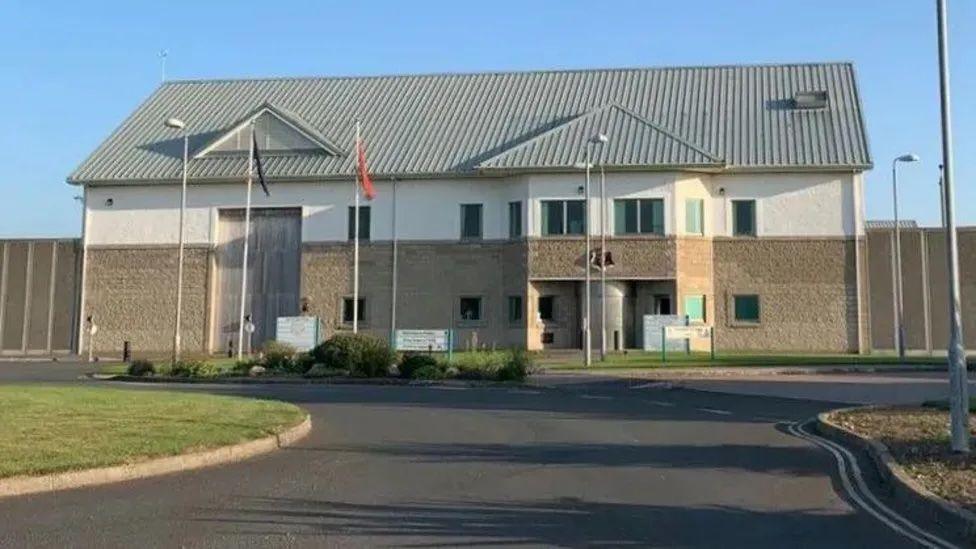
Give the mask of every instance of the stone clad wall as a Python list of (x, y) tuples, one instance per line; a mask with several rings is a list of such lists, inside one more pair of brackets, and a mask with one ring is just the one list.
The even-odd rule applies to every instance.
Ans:
[[(92, 315), (98, 328), (94, 348), (96, 353), (120, 354), (125, 340), (131, 342), (134, 356), (151, 355), (165, 356), (172, 348), (176, 292), (177, 248), (168, 247), (106, 248), (90, 247), (88, 251), (85, 304), (85, 316)], [(209, 308), (210, 252), (208, 248), (190, 247), (185, 249), (182, 327), (182, 348), (186, 354), (206, 354), (208, 312)], [(89, 340), (86, 334), (80, 350), (87, 353)]]
[[(608, 278), (625, 278), (662, 279), (675, 277), (675, 239), (664, 237), (613, 237), (607, 239), (607, 247), (613, 258), (615, 265), (608, 270)], [(533, 279), (558, 278), (577, 278), (582, 279), (585, 275), (584, 267), (585, 243), (583, 237), (532, 239), (528, 245), (529, 277)], [(598, 249), (600, 244), (599, 237), (594, 237), (591, 242), (592, 249)]]
[[(715, 238), (714, 243), (715, 294), (715, 313), (714, 317), (716, 348), (722, 351), (749, 350), (832, 352), (858, 352), (858, 320), (854, 239), (837, 239)], [(735, 323), (731, 309), (733, 294), (758, 294), (760, 298), (760, 322), (756, 325), (743, 325)]]

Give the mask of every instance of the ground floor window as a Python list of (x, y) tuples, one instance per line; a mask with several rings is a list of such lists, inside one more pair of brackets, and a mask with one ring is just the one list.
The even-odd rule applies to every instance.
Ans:
[(522, 296), (508, 296), (508, 319), (510, 324), (517, 324), (521, 322), (523, 317)]
[(482, 301), (481, 297), (461, 297), (459, 302), (460, 308), (460, 319), (463, 321), (477, 321), (482, 320)]
[[(352, 323), (354, 315), (353, 310), (353, 298), (348, 297), (343, 300), (342, 318), (344, 323)], [(359, 297), (356, 313), (359, 322), (363, 322), (365, 319), (365, 303), (364, 298)]]
[(705, 322), (705, 296), (701, 295), (689, 295), (684, 297), (684, 305), (685, 315), (687, 315), (690, 322)]
[(555, 321), (555, 296), (540, 296), (538, 300), (538, 307), (539, 319), (545, 321)]
[(733, 305), (734, 319), (737, 322), (750, 323), (758, 323), (760, 320), (760, 305), (759, 296), (754, 294), (733, 295)]

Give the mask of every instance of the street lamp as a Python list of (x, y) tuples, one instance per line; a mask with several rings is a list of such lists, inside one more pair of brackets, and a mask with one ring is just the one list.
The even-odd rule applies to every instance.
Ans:
[(179, 234), (175, 317), (172, 360), (175, 364), (180, 359), (181, 347), (181, 319), (184, 252), (184, 244), (185, 236), (184, 223), (186, 204), (188, 157), (188, 136), (185, 123), (177, 118), (168, 118), (163, 124), (168, 128), (179, 130), (182, 134), (183, 142), (182, 175), (180, 210), (179, 219)]
[(599, 134), (589, 139), (585, 145), (585, 163), (575, 163), (574, 167), (585, 170), (584, 195), (584, 212), (585, 254), (584, 258), (585, 278), (584, 301), (585, 300), (583, 325), (584, 337), (584, 366), (592, 366), (591, 303), (591, 252), (592, 254), (590, 223), (590, 189), (591, 171), (593, 167), (592, 158), (592, 145), (605, 143), (609, 140), (605, 135)]
[(896, 345), (900, 361), (903, 363), (905, 359), (905, 335), (903, 315), (903, 298), (900, 230), (898, 210), (897, 167), (899, 162), (919, 162), (919, 157), (914, 154), (905, 154), (895, 158), (892, 162), (892, 181), (895, 242), (894, 246), (895, 276), (895, 303)]
[[(601, 294), (601, 339), (600, 343), (601, 347), (600, 359), (603, 363), (606, 359), (607, 348), (606, 333), (607, 314), (606, 299), (606, 235), (607, 229), (606, 225), (607, 211), (605, 175), (603, 156), (601, 148), (600, 175), (600, 191), (601, 195), (600, 202), (601, 244), (600, 252), (601, 282), (600, 288)], [(605, 134), (601, 133), (590, 139), (590, 144), (600, 145), (604, 145), (609, 142), (609, 138)]]

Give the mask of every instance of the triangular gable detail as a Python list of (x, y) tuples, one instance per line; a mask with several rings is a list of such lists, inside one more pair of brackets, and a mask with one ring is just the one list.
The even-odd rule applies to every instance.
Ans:
[(539, 135), (504, 151), (482, 162), (478, 168), (488, 169), (569, 168), (584, 159), (587, 139), (602, 133), (608, 136), (608, 143), (594, 148), (594, 161), (610, 166), (650, 167), (657, 166), (720, 167), (726, 165), (722, 160), (700, 147), (677, 136), (660, 126), (617, 104), (607, 104), (589, 111)]
[(320, 133), (296, 116), (276, 106), (266, 103), (247, 115), (196, 154), (193, 158), (201, 158), (213, 153), (239, 153), (248, 151), (249, 125), (254, 122), (258, 145), (262, 153), (324, 152), (334, 156), (344, 156), (344, 152)]

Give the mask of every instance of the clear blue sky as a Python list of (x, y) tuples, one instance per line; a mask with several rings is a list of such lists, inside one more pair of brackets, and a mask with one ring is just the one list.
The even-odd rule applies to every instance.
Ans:
[[(121, 1), (101, 2), (5, 0), (0, 12), (5, 24), (0, 37), (0, 99), (5, 114), (0, 133), (0, 237), (77, 235), (80, 231), (80, 208), (73, 198), (80, 191), (63, 183), (66, 176), (159, 84), (159, 50), (169, 50), (169, 78), (192, 78), (395, 73), (852, 60), (856, 64), (867, 116), (871, 150), (877, 168), (868, 175), (867, 204), (868, 218), (890, 218), (890, 159), (911, 150), (924, 161), (901, 170), (903, 216), (929, 224), (938, 224), (937, 177), (940, 155), (934, 0), (823, 0), (815, 3), (749, 0), (620, 1), (494, 0), (489, 2), (309, 1), (278, 0), (274, 2), (174, 0), (163, 2)], [(976, 1), (950, 0), (957, 200), (959, 222), (976, 225), (976, 37)]]

